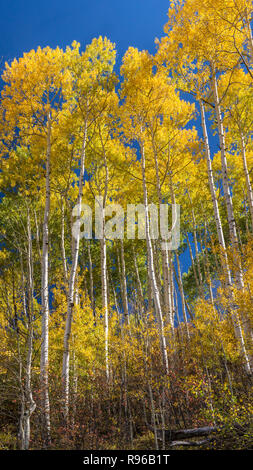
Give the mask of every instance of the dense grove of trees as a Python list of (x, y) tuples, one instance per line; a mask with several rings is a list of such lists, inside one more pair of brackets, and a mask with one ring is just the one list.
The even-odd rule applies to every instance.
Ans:
[[(235, 425), (245, 426), (245, 434), (215, 442), (217, 447), (248, 448), (252, 445), (250, 421), (252, 414), (253, 330), (253, 203), (252, 180), (253, 158), (252, 124), (253, 98), (253, 43), (251, 27), (252, 3), (248, 0), (172, 0), (163, 37), (157, 41), (156, 55), (130, 47), (123, 58), (119, 78), (115, 74), (116, 49), (107, 38), (97, 38), (82, 52), (77, 42), (65, 49), (38, 48), (5, 65), (0, 105), (1, 163), (0, 340), (0, 449), (89, 449), (166, 448), (165, 431), (215, 425), (227, 431)], [(122, 205), (143, 203), (145, 207), (146, 239), (108, 240), (103, 223), (101, 240), (74, 236), (73, 226), (80, 223), (81, 211), (72, 209), (82, 202), (94, 208), (95, 196), (100, 196), (104, 207), (111, 202)], [(150, 203), (181, 205), (181, 243), (177, 251), (164, 250), (162, 238), (152, 239), (148, 210)], [(191, 261), (188, 272), (182, 272), (187, 258)]]

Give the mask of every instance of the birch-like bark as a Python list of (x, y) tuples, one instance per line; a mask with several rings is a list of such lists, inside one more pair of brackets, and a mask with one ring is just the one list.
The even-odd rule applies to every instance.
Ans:
[(208, 287), (210, 296), (210, 300), (212, 304), (213, 306), (214, 304), (214, 299), (213, 295), (212, 282), (210, 270), (210, 266), (208, 254), (207, 239), (207, 224), (205, 220), (204, 225), (204, 262), (206, 271)]
[[(22, 363), (19, 338), (19, 330), (16, 319), (15, 323), (16, 325), (18, 345), (19, 381), (21, 392), (21, 409), (19, 421), (18, 445), (21, 450), (28, 450), (30, 442), (30, 418), (36, 407), (36, 405), (33, 399), (31, 383), (31, 371), (33, 347), (33, 328), (32, 324), (33, 318), (33, 269), (31, 243), (30, 215), (28, 210), (27, 217), (27, 236), (28, 240), (27, 259), (28, 283), (27, 296), (26, 300), (25, 281), (24, 277), (22, 253), (20, 249), (21, 271), (22, 287), (23, 309), (27, 326), (28, 333), (26, 363), (24, 366)], [(22, 375), (23, 368), (25, 372), (23, 379)]]
[(96, 318), (95, 304), (94, 291), (93, 271), (93, 267), (91, 253), (90, 245), (90, 241), (88, 241), (88, 250), (89, 268), (90, 286), (90, 297), (91, 305), (93, 313), (94, 318)]
[(109, 178), (109, 173), (106, 154), (100, 128), (100, 138), (103, 150), (103, 154), (105, 170), (105, 185), (103, 199), (103, 207), (101, 208), (102, 216), (102, 239), (100, 240), (101, 252), (101, 273), (102, 295), (102, 305), (104, 313), (105, 342), (105, 357), (106, 377), (108, 384), (110, 380), (109, 355), (109, 320), (108, 297), (107, 272), (107, 252), (105, 230), (105, 216), (104, 218), (105, 211), (105, 207), (107, 198)]
[(73, 409), (72, 422), (72, 426), (74, 426), (76, 421), (77, 403), (78, 382), (77, 368), (76, 365), (76, 358), (75, 349), (73, 349), (72, 359), (73, 377)]
[(48, 375), (49, 333), (49, 251), (49, 227), (50, 205), (51, 188), (50, 187), (51, 155), (51, 118), (49, 114), (48, 118), (47, 131), (46, 171), (46, 192), (44, 216), (43, 229), (42, 263), (42, 330), (41, 339), (42, 337), (40, 369), (41, 389), (41, 404), (42, 426), (42, 432), (43, 444), (45, 448), (49, 447), (51, 443), (50, 416), (49, 390)]
[(245, 19), (246, 27), (248, 38), (248, 45), (250, 54), (250, 58), (252, 65), (253, 63), (253, 41), (251, 25), (250, 21), (251, 21), (250, 15), (250, 11), (249, 13), (247, 8), (246, 7), (244, 17)]
[(162, 259), (162, 263), (164, 283), (165, 310), (167, 316), (167, 320), (171, 327), (173, 334), (174, 332), (174, 324), (175, 314), (174, 307), (173, 290), (173, 286), (172, 257), (172, 253), (169, 254), (167, 248), (163, 252)]
[[(20, 393), (21, 407), (19, 419), (19, 426), (17, 436), (17, 443), (18, 449), (24, 450), (24, 424), (25, 402), (25, 397), (23, 383), (23, 366), (21, 352), (20, 348), (19, 329), (16, 317), (15, 320), (15, 325), (14, 327), (16, 335), (17, 341), (17, 353), (18, 371), (17, 376), (20, 389)], [(7, 303), (8, 309), (11, 315), (11, 308), (9, 304), (8, 297), (8, 293), (7, 296)], [(24, 312), (26, 313), (26, 304)]]
[(40, 242), (39, 225), (38, 223), (36, 210), (34, 208), (34, 214), (36, 230), (36, 236), (37, 248), (40, 261), (41, 264), (42, 262), (42, 258), (41, 253)]
[[(221, 262), (226, 279), (226, 286), (230, 289), (232, 285), (232, 281), (231, 274), (228, 261), (227, 253), (223, 231), (215, 188), (213, 176), (212, 165), (210, 154), (210, 150), (207, 132), (205, 117), (204, 106), (202, 100), (200, 100), (201, 117), (202, 127), (204, 139), (205, 153), (207, 165), (209, 185), (211, 193), (213, 205), (215, 220), (219, 243), (221, 251)], [(240, 344), (241, 351), (245, 362), (245, 367), (247, 372), (251, 372), (250, 362), (249, 357), (246, 350), (241, 324), (237, 314), (232, 314), (232, 318), (234, 326), (236, 336)]]
[[(247, 196), (250, 213), (251, 219), (251, 224), (252, 230), (253, 232), (253, 193), (248, 168), (246, 155), (245, 140), (241, 131), (240, 129), (241, 149), (243, 162), (243, 166), (246, 183), (247, 192)], [(253, 334), (251, 324), (249, 318), (244, 316), (244, 328), (247, 335), (250, 341), (253, 342)], [(253, 358), (252, 360), (252, 365), (253, 363)]]
[[(238, 289), (244, 289), (243, 273), (241, 264), (240, 253), (237, 230), (234, 215), (232, 198), (229, 186), (228, 176), (228, 172), (226, 156), (225, 136), (219, 98), (217, 81), (215, 69), (216, 68), (212, 67), (212, 84), (218, 128), (220, 147), (221, 152), (222, 174), (223, 188), (225, 197), (229, 228), (230, 238), (233, 250), (233, 263), (235, 267), (236, 284)], [(245, 333), (250, 340), (253, 341), (252, 329), (248, 317), (244, 317), (243, 320)], [(253, 357), (252, 362), (253, 364)]]
[(63, 266), (64, 280), (66, 287), (68, 283), (68, 274), (66, 257), (65, 244), (65, 223), (64, 204), (63, 199), (61, 199), (61, 246), (62, 260)]
[(218, 239), (220, 247), (221, 257), (221, 262), (226, 279), (227, 285), (231, 286), (232, 283), (230, 270), (228, 260), (224, 236), (220, 215), (217, 197), (215, 188), (210, 150), (206, 124), (205, 114), (203, 101), (201, 99), (198, 104), (200, 104), (202, 128), (204, 140), (205, 155), (206, 159), (208, 175), (209, 186), (211, 194), (213, 206), (215, 220)]
[[(71, 330), (73, 314), (74, 300), (75, 284), (78, 262), (80, 239), (80, 230), (77, 230), (72, 236), (72, 263), (69, 278), (68, 287), (67, 310), (67, 314), (63, 344), (64, 348), (63, 355), (62, 376), (63, 396), (63, 411), (64, 419), (68, 422), (69, 410), (69, 371), (70, 349), (70, 345), (69, 345)], [(85, 164), (87, 134), (87, 119), (86, 119), (82, 144), (80, 168), (79, 183), (79, 188), (77, 200), (77, 205), (78, 209), (77, 216), (77, 221), (80, 225), (81, 211), (81, 207), (83, 191), (83, 184)]]
[[(186, 309), (184, 290), (182, 279), (180, 262), (179, 259), (178, 250), (175, 251), (177, 264), (178, 272), (178, 285), (182, 302), (182, 309), (185, 326), (188, 339), (190, 338)], [(171, 198), (173, 204), (176, 204), (176, 200), (174, 191), (173, 186), (171, 175), (169, 177), (169, 184), (170, 188)]]
[(171, 251), (168, 255), (169, 267), (169, 278), (170, 292), (171, 306), (172, 318), (171, 320), (174, 326), (175, 317), (176, 315), (175, 308), (174, 289), (174, 284), (173, 265), (173, 255)]
[(153, 252), (150, 234), (149, 212), (148, 209), (148, 200), (146, 178), (146, 174), (145, 151), (144, 144), (142, 141), (141, 146), (141, 157), (142, 171), (143, 193), (144, 204), (145, 210), (146, 232), (146, 238), (147, 248), (149, 263), (150, 273), (153, 291), (156, 315), (159, 322), (161, 339), (161, 344), (163, 360), (166, 373), (168, 374), (169, 370), (168, 361), (166, 340), (164, 332), (164, 322), (161, 307), (159, 292), (155, 275), (154, 266)]
[(152, 309), (153, 311), (154, 305), (153, 288), (151, 279), (150, 264), (149, 253), (148, 250), (146, 254), (147, 266), (147, 287), (148, 305), (148, 309), (151, 313)]
[(122, 292), (123, 307), (125, 320), (126, 321), (127, 321), (129, 325), (129, 320), (128, 303), (127, 292), (126, 271), (125, 264), (124, 245), (124, 243), (122, 239), (120, 241), (121, 266)]
[(153, 396), (152, 383), (152, 367), (151, 367), (149, 372), (148, 367), (148, 363), (149, 343), (149, 338), (148, 334), (145, 341), (144, 339), (144, 343), (145, 351), (143, 351), (144, 357), (144, 361), (146, 376), (149, 395), (150, 396), (151, 412), (152, 422), (154, 434), (155, 446), (156, 450), (159, 450), (156, 422), (155, 409)]
[(193, 234), (195, 251), (197, 266), (198, 273), (199, 283), (198, 283), (200, 287), (201, 295), (203, 295), (203, 287), (201, 270), (200, 266), (199, 253), (197, 237), (197, 226), (196, 222), (195, 213), (193, 206), (192, 200), (188, 188), (187, 189), (187, 193), (191, 208), (191, 212), (193, 224)]
[[(163, 272), (164, 294), (164, 301), (165, 313), (173, 332), (174, 330), (174, 321), (172, 307), (172, 292), (173, 290), (170, 281), (171, 277), (169, 273), (169, 268), (168, 251), (163, 249), (163, 244), (161, 239), (160, 242), (161, 246), (162, 266)], [(159, 203), (161, 205), (163, 201), (162, 200), (161, 182), (160, 181), (159, 168), (157, 152), (154, 140), (152, 137), (152, 141), (153, 153), (155, 162), (156, 182), (156, 186)]]
[(132, 247), (134, 263), (136, 276), (137, 284), (138, 293), (141, 301), (144, 302), (144, 299), (142, 286), (140, 278), (139, 271), (136, 254), (134, 246), (134, 244), (133, 243)]
[(159, 248), (158, 243), (157, 245), (157, 240), (151, 240), (153, 251), (154, 267), (155, 271), (155, 275), (157, 283), (159, 294), (161, 306), (162, 311), (164, 311), (164, 299), (162, 287), (162, 282), (160, 265)]
[(102, 294), (102, 305), (104, 313), (105, 340), (105, 355), (106, 375), (107, 381), (108, 383), (110, 378), (109, 373), (109, 315), (108, 306), (107, 283), (107, 260), (106, 241), (103, 227), (103, 237), (100, 242), (101, 246), (101, 272)]
[(25, 389), (25, 408), (23, 422), (24, 438), (23, 447), (24, 451), (29, 449), (30, 439), (30, 419), (32, 414), (35, 410), (36, 406), (35, 402), (33, 398), (31, 382), (32, 355), (33, 353), (33, 319), (34, 315), (33, 302), (33, 267), (32, 244), (32, 239), (30, 219), (30, 214), (28, 209), (27, 220), (28, 251), (28, 304), (29, 308), (28, 321), (28, 334), (27, 351), (26, 366)]
[(234, 259), (233, 261), (236, 268), (236, 279), (238, 288), (243, 288), (243, 276), (241, 267), (237, 232), (235, 219), (234, 214), (232, 198), (230, 189), (229, 185), (228, 174), (228, 169), (227, 164), (226, 153), (225, 136), (219, 98), (217, 81), (216, 74), (214, 67), (212, 67), (212, 88), (213, 92), (218, 129), (220, 150), (221, 156), (222, 178), (223, 188), (226, 206), (229, 229), (230, 239), (233, 250)]
[(247, 193), (247, 197), (248, 203), (251, 219), (251, 224), (252, 230), (253, 232), (253, 193), (248, 168), (246, 155), (245, 140), (243, 135), (240, 131), (241, 147), (244, 173), (246, 182)]

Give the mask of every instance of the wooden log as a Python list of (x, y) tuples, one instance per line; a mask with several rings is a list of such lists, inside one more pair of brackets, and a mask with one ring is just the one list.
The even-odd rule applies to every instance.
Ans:
[[(203, 427), (199, 428), (192, 429), (176, 430), (165, 430), (165, 439), (168, 441), (175, 441), (181, 439), (187, 439), (197, 437), (202, 437), (207, 436), (218, 431), (218, 427)], [(158, 431), (157, 429), (158, 437), (160, 440), (162, 437), (163, 430), (159, 429)]]
[(205, 440), (191, 441), (174, 441), (170, 442), (169, 447), (171, 447), (169, 448), (178, 446), (191, 447), (196, 447), (205, 445), (210, 443), (213, 442), (213, 439), (203, 439)]

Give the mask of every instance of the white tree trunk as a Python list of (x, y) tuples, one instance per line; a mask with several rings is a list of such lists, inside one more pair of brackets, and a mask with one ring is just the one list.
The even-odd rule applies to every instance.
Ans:
[[(70, 338), (73, 314), (74, 300), (75, 284), (78, 262), (80, 239), (80, 230), (76, 230), (75, 237), (72, 233), (72, 262), (68, 285), (67, 314), (64, 337), (64, 346), (63, 357), (62, 374), (63, 396), (63, 414), (66, 421), (68, 420), (69, 410), (69, 371), (70, 349), (69, 342)], [(87, 134), (87, 121), (86, 119), (82, 144), (80, 169), (79, 184), (79, 190), (77, 200), (78, 210), (77, 219), (80, 223), (81, 213), (81, 207), (83, 191), (83, 184), (85, 164)]]
[(198, 242), (197, 239), (197, 226), (196, 222), (195, 213), (192, 201), (189, 191), (187, 187), (187, 193), (189, 200), (191, 208), (192, 219), (193, 225), (193, 232), (194, 242), (195, 252), (197, 264), (198, 276), (199, 280), (198, 285), (200, 286), (200, 290), (202, 297), (203, 295), (202, 276), (201, 272), (199, 256)]
[(123, 307), (125, 320), (129, 323), (128, 301), (127, 292), (126, 273), (125, 263), (124, 248), (124, 244), (123, 240), (120, 240), (120, 244), (121, 262), (121, 269), (122, 287)]
[(172, 261), (172, 259), (169, 259), (168, 249), (164, 249), (166, 250), (162, 250), (162, 264), (163, 268), (164, 286), (165, 310), (167, 317), (167, 319), (172, 329), (172, 333), (174, 333), (174, 319), (173, 296), (173, 275), (171, 267)]
[(210, 150), (205, 117), (204, 105), (202, 100), (200, 100), (199, 103), (200, 104), (202, 128), (204, 140), (205, 155), (206, 159), (208, 175), (209, 186), (211, 194), (213, 206), (215, 220), (218, 239), (220, 247), (222, 268), (225, 274), (228, 286), (232, 285), (231, 275), (228, 260), (227, 253), (224, 236), (220, 215), (217, 197), (215, 187), (212, 166), (212, 162), (210, 154)]
[(109, 367), (109, 317), (108, 304), (108, 300), (107, 273), (107, 257), (106, 242), (104, 230), (103, 226), (103, 237), (101, 241), (101, 270), (102, 292), (102, 305), (104, 313), (105, 340), (105, 355), (106, 377), (108, 383), (110, 378)]
[(24, 423), (23, 427), (24, 431), (24, 441), (23, 446), (24, 450), (28, 450), (30, 442), (30, 418), (36, 407), (32, 392), (31, 379), (32, 358), (33, 348), (33, 317), (34, 313), (33, 304), (33, 268), (32, 245), (32, 239), (30, 219), (29, 209), (28, 211), (27, 220), (28, 250), (28, 274), (29, 304), (28, 327), (28, 339), (27, 352), (26, 367), (25, 390), (25, 400)]
[(46, 164), (46, 195), (44, 215), (43, 230), (42, 264), (42, 333), (41, 356), (40, 366), (42, 414), (42, 428), (43, 442), (45, 447), (49, 447), (51, 443), (50, 420), (49, 386), (48, 381), (48, 366), (49, 368), (48, 359), (49, 337), (49, 281), (48, 277), (49, 261), (49, 226), (50, 204), (50, 197), (51, 193), (50, 184), (50, 174), (51, 152), (51, 120), (49, 115), (48, 120), (47, 141)]
[(238, 240), (237, 232), (234, 214), (232, 198), (229, 186), (228, 173), (226, 154), (225, 136), (224, 131), (223, 122), (219, 99), (218, 88), (216, 74), (214, 67), (212, 69), (212, 88), (213, 92), (218, 129), (221, 158), (222, 176), (223, 188), (226, 206), (229, 229), (230, 239), (234, 254), (234, 258), (233, 262), (236, 267), (236, 279), (238, 288), (243, 288), (243, 277), (240, 259)]
[(252, 20), (251, 16), (251, 12), (252, 11), (248, 12), (248, 9), (246, 9), (245, 14), (245, 19), (246, 27), (248, 38), (248, 45), (250, 54), (250, 58), (252, 65), (253, 63), (253, 41), (251, 25), (250, 21)]
[(61, 246), (62, 258), (64, 277), (64, 281), (67, 287), (68, 281), (68, 274), (66, 257), (65, 246), (65, 223), (64, 204), (63, 199), (62, 197), (61, 204)]
[(168, 374), (169, 370), (168, 361), (166, 340), (164, 332), (164, 324), (160, 301), (159, 292), (155, 275), (154, 266), (153, 252), (151, 240), (150, 235), (150, 228), (148, 206), (148, 200), (146, 180), (146, 174), (145, 153), (144, 144), (142, 142), (141, 148), (142, 159), (141, 157), (142, 168), (143, 196), (144, 202), (145, 211), (146, 229), (146, 239), (148, 255), (150, 272), (151, 279), (153, 291), (156, 315), (159, 322), (161, 339), (161, 344), (163, 360), (166, 373)]
[(94, 290), (93, 271), (93, 267), (91, 253), (90, 245), (90, 241), (88, 241), (88, 251), (89, 267), (90, 285), (90, 295), (91, 305), (93, 313), (94, 318), (96, 318), (95, 303), (94, 294)]
[[(216, 226), (220, 248), (221, 248), (221, 261), (224, 272), (226, 276), (226, 283), (229, 290), (232, 285), (231, 275), (228, 260), (226, 247), (224, 237), (220, 216), (220, 214), (215, 189), (212, 168), (212, 164), (210, 154), (210, 150), (207, 132), (205, 117), (204, 106), (202, 100), (200, 100), (201, 117), (203, 134), (204, 137), (205, 153), (207, 164), (209, 184), (210, 189), (211, 193), (214, 211)], [(234, 326), (235, 334), (239, 342), (243, 358), (244, 358), (246, 371), (250, 373), (251, 369), (249, 357), (246, 350), (245, 343), (242, 331), (240, 320), (237, 313), (232, 313), (232, 318)], [(233, 298), (232, 301), (233, 304)]]
[(253, 193), (249, 174), (247, 162), (245, 144), (245, 140), (243, 135), (241, 131), (240, 135), (241, 143), (241, 150), (242, 154), (243, 166), (245, 176), (247, 192), (247, 196), (250, 213), (252, 230), (253, 232)]
[(109, 354), (109, 320), (108, 297), (107, 270), (107, 252), (105, 230), (105, 207), (107, 198), (109, 178), (109, 173), (108, 169), (106, 153), (101, 132), (100, 129), (100, 138), (103, 150), (104, 163), (105, 169), (105, 186), (103, 198), (103, 207), (101, 208), (102, 214), (102, 238), (100, 242), (101, 248), (101, 273), (102, 295), (102, 305), (104, 313), (105, 342), (105, 359), (106, 375), (107, 383), (109, 383), (110, 379)]
[[(163, 277), (164, 289), (164, 303), (165, 313), (170, 325), (172, 329), (172, 334), (174, 331), (174, 321), (172, 295), (173, 289), (170, 282), (171, 278), (169, 271), (170, 265), (169, 267), (168, 251), (163, 249), (163, 245), (162, 240), (160, 240), (162, 260)], [(156, 180), (156, 186), (159, 203), (161, 206), (162, 202), (162, 194), (160, 178), (159, 171), (159, 166), (157, 153), (155, 144), (154, 139), (152, 139), (153, 153), (155, 162)]]

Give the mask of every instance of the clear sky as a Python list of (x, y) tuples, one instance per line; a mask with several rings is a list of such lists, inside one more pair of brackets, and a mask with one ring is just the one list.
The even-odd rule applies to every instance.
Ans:
[(133, 46), (155, 52), (154, 39), (163, 35), (163, 27), (167, 20), (167, 13), (169, 6), (169, 0), (42, 0), (9, 0), (1, 2), (0, 29), (0, 56), (4, 60), (11, 60), (22, 55), (24, 51), (35, 49), (39, 46), (44, 47), (48, 45), (52, 47), (59, 46), (63, 48), (74, 40), (80, 42), (83, 48), (95, 37), (100, 35), (106, 36), (116, 44), (120, 59), (129, 46)]

